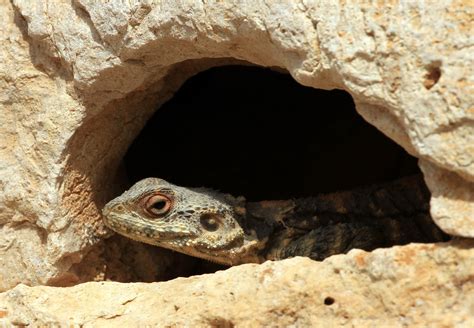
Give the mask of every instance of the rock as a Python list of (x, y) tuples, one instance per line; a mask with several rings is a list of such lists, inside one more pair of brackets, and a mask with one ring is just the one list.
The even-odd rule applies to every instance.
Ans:
[(438, 167), (429, 162), (424, 160), (420, 160), (419, 164), (425, 176), (430, 178), (425, 180), (432, 194), (431, 197), (430, 208), (431, 214), (436, 220), (435, 222), (446, 232), (455, 236), (458, 231), (464, 231), (463, 235), (471, 237), (474, 237), (474, 232), (472, 229), (472, 221), (474, 217), (474, 183), (463, 179), (457, 174)]
[[(354, 99), (358, 111), (364, 118), (421, 160), (427, 183), (432, 192), (431, 213), (437, 224), (451, 235), (474, 237), (474, 145), (473, 76), (471, 24), (474, 10), (471, 3), (456, 4), (440, 1), (423, 4), (412, 2), (381, 5), (319, 1), (244, 3), (230, 0), (214, 6), (201, 1), (175, 2), (99, 2), (83, 0), (34, 2), (22, 0), (0, 0), (0, 17), (3, 24), (0, 33), (0, 102), (2, 106), (0, 132), (0, 289), (5, 290), (21, 283), (32, 285), (70, 285), (89, 279), (74, 268), (102, 239), (106, 232), (101, 221), (100, 210), (106, 201), (124, 190), (119, 166), (126, 149), (156, 108), (168, 99), (187, 78), (209, 67), (238, 62), (286, 69), (299, 83), (317, 88), (340, 88), (348, 91)], [(460, 288), (446, 270), (447, 289), (443, 295)], [(269, 264), (261, 268), (250, 266), (229, 270), (262, 270), (281, 264)], [(417, 312), (415, 304), (396, 314), (402, 316)], [(450, 259), (442, 257), (437, 265), (451, 267)], [(454, 258), (467, 250), (449, 248)], [(410, 282), (428, 288), (431, 280)], [(441, 252), (446, 251), (444, 246), (423, 246)], [(406, 274), (416, 280), (410, 266), (405, 266)], [(103, 263), (93, 263), (98, 276)], [(291, 316), (279, 309), (271, 315)], [(429, 272), (436, 276), (438, 269), (435, 265)], [(403, 305), (387, 303), (394, 310)], [(306, 261), (307, 267), (320, 266)], [(104, 284), (102, 288), (122, 285)], [(138, 288), (140, 284), (123, 288)], [(18, 287), (15, 292), (28, 288)]]
[(469, 327), (474, 324), (472, 309), (474, 305), (474, 262), (473, 241), (464, 240), (435, 246), (419, 244), (377, 250), (371, 253), (355, 249), (346, 255), (336, 255), (323, 262), (317, 262), (300, 257), (277, 262), (266, 262), (261, 265), (248, 264), (235, 267), (209, 275), (181, 278), (166, 282), (125, 284), (113, 282), (90, 282), (67, 288), (18, 286), (7, 292), (0, 294), (0, 312), (3, 316), (0, 323), (22, 325), (99, 326), (103, 327), (159, 325), (164, 327), (185, 326), (214, 326), (223, 327), (246, 326), (328, 326), (423, 326), (427, 325)]

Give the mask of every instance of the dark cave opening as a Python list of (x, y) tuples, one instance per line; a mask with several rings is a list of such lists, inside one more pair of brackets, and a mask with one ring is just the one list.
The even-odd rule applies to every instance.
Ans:
[[(416, 159), (357, 114), (351, 96), (343, 90), (320, 90), (300, 85), (290, 75), (263, 68), (248, 66), (226, 66), (213, 68), (195, 75), (185, 82), (172, 99), (159, 108), (130, 147), (123, 161), (130, 185), (146, 177), (159, 177), (179, 186), (212, 188), (236, 196), (242, 196), (251, 201), (291, 199), (342, 190), (392, 180), (420, 172)], [(113, 280), (130, 281), (155, 281), (216, 271), (227, 267), (173, 252), (165, 261), (169, 269), (164, 272), (160, 270), (137, 272), (120, 277), (108, 277)], [(163, 253), (170, 255), (171, 251), (131, 241), (117, 235), (110, 239), (115, 246), (109, 249), (122, 248), (120, 261), (131, 269), (163, 264)]]
[(307, 196), (390, 180), (419, 172), (416, 159), (407, 154), (405, 150), (362, 119), (355, 110), (351, 96), (343, 90), (322, 90), (301, 86), (289, 75), (263, 68), (242, 66), (224, 66), (210, 69), (191, 78), (184, 84), (171, 100), (159, 108), (130, 147), (125, 158), (125, 163), (130, 185), (146, 177), (159, 177), (178, 185), (192, 187), (208, 187), (238, 196), (243, 195), (249, 200), (287, 199)]

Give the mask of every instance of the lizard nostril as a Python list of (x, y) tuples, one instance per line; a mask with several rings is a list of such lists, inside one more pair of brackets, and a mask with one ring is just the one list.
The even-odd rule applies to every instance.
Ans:
[(103, 208), (102, 213), (104, 216), (108, 216), (111, 212), (116, 211), (123, 212), (125, 208), (124, 209), (123, 205), (119, 204), (120, 205), (107, 205)]
[(219, 227), (221, 223), (221, 221), (218, 215), (206, 213), (201, 216), (200, 220), (201, 224), (205, 230), (212, 232), (217, 230)]

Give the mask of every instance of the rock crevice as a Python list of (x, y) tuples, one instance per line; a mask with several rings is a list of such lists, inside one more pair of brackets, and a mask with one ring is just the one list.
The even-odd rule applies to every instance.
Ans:
[[(156, 108), (165, 102), (192, 75), (214, 66), (239, 63), (272, 67), (288, 71), (297, 82), (315, 88), (342, 88), (351, 94), (359, 114), (418, 159), (431, 193), (431, 215), (441, 229), (454, 236), (474, 238), (474, 136), (472, 38), (471, 28), (474, 12), (472, 4), (441, 1), (427, 3), (405, 2), (394, 4), (343, 3), (338, 1), (258, 2), (229, 1), (212, 4), (201, 1), (124, 2), (120, 1), (98, 2), (83, 0), (34, 2), (22, 0), (0, 0), (0, 16), (3, 26), (0, 35), (0, 103), (2, 107), (0, 131), (0, 290), (6, 290), (20, 283), (31, 285), (70, 284), (85, 279), (70, 269), (101, 241), (105, 233), (100, 215), (102, 205), (123, 190), (120, 165), (127, 148)], [(468, 249), (440, 246), (406, 246), (413, 254), (413, 270), (420, 270), (418, 251), (441, 252), (449, 248), (454, 257), (472, 252)], [(439, 279), (447, 279), (451, 290), (462, 291), (470, 285), (453, 285), (453, 271), (446, 256), (437, 265), (449, 267)], [(303, 269), (321, 265), (299, 260), (268, 264), (265, 269), (292, 267), (288, 263), (303, 265)], [(341, 298), (335, 297), (332, 305), (322, 305), (322, 309), (337, 308)], [(7, 298), (28, 288), (21, 286), (2, 296)], [(228, 321), (223, 313), (208, 322)], [(460, 313), (469, 308), (468, 304), (455, 304)], [(351, 255), (341, 261), (358, 261), (355, 252)], [(420, 302), (426, 304), (431, 292), (426, 291)], [(439, 300), (449, 293), (432, 291)], [(230, 271), (255, 270), (252, 265)], [(286, 313), (286, 309), (275, 309), (270, 313)], [(432, 262), (432, 273), (439, 272)], [(419, 306), (416, 300), (410, 311)], [(428, 277), (423, 286), (431, 284)]]

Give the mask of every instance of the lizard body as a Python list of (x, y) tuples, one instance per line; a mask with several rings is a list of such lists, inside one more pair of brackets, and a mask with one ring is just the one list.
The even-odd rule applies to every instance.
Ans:
[(139, 181), (127, 191), (107, 204), (103, 211), (105, 224), (113, 230), (132, 239), (174, 250), (189, 255), (228, 265), (281, 259), (296, 256), (305, 256), (318, 260), (356, 248), (367, 250), (412, 242), (430, 242), (447, 240), (447, 236), (433, 223), (429, 214), (429, 203), (430, 195), (420, 176), (414, 176), (387, 183), (300, 199), (279, 201), (246, 202), (243, 197), (234, 197), (203, 188), (187, 188), (176, 186), (158, 178), (149, 178)]

